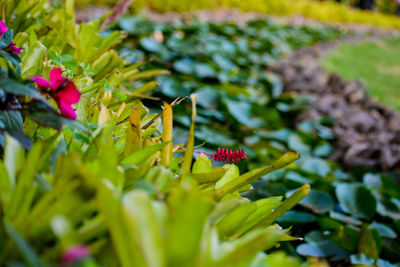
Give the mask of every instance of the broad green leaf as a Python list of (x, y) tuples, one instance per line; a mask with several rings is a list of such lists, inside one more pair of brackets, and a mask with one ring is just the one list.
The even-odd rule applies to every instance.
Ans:
[(348, 255), (331, 241), (329, 240), (323, 240), (323, 241), (312, 243), (301, 244), (296, 248), (296, 252), (301, 255), (303, 256), (320, 257), (330, 257), (335, 258), (338, 260), (342, 260), (349, 256)]
[(0, 161), (0, 191), (1, 193), (0, 198), (0, 202), (3, 208), (3, 209), (7, 209), (12, 193), (13, 190), (7, 169), (3, 162), (4, 161)]
[(244, 203), (248, 203), (247, 199), (234, 198), (223, 201), (219, 202), (218, 202), (215, 207), (215, 208), (209, 216), (209, 220), (212, 224), (223, 216), (231, 211), (240, 205)]
[[(15, 189), (13, 193), (7, 213), (8, 218), (14, 218), (14, 216), (18, 216), (19, 218), (23, 218), (28, 215), (31, 202), (33, 199), (28, 197), (28, 195), (33, 194), (35, 190), (35, 186), (33, 185), (35, 176), (38, 168), (41, 166), (43, 148), (43, 144), (37, 141), (29, 152), (27, 157), (25, 163), (24, 167), (19, 175), (15, 185)], [(33, 195), (30, 196), (33, 197)]]
[(379, 256), (377, 245), (374, 240), (373, 235), (367, 224), (363, 224), (359, 235), (358, 244), (358, 251), (357, 249), (358, 254), (363, 254), (376, 260)]
[(252, 213), (256, 211), (257, 207), (254, 205), (249, 204), (251, 203), (244, 203), (239, 206), (221, 218), (216, 224), (218, 231), (218, 233), (221, 239), (224, 239), (235, 233), (238, 229)]
[[(16, 177), (17, 173), (25, 162), (25, 153), (22, 147), (19, 145), (17, 141), (10, 136), (6, 135), (5, 143), (4, 162), (4, 166), (7, 171), (8, 175), (7, 174), (9, 181), (4, 184), (9, 184), (12, 189), (14, 189), (16, 184)], [(7, 177), (2, 177), (3, 180)]]
[(289, 210), (283, 215), (277, 219), (277, 222), (282, 225), (284, 225), (301, 224), (314, 222), (317, 218), (312, 214), (306, 212), (302, 212), (293, 210)]
[(129, 232), (126, 234), (131, 234), (131, 240), (135, 240), (135, 245), (143, 252), (146, 263), (146, 266), (161, 267), (165, 266), (166, 260), (164, 243), (162, 239), (162, 234), (160, 230), (163, 229), (158, 226), (155, 211), (153, 208), (150, 197), (144, 192), (139, 190), (137, 191), (132, 191), (126, 194), (123, 198), (123, 217), (127, 224), (131, 227)]
[(371, 230), (372, 229), (374, 229), (378, 231), (381, 237), (386, 238), (394, 239), (397, 238), (397, 233), (390, 227), (382, 223), (379, 223), (375, 221), (370, 225)]
[(377, 202), (375, 198), (368, 189), (361, 185), (355, 184), (347, 184), (341, 183), (336, 188), (336, 195), (343, 209), (347, 212), (351, 214), (356, 217), (368, 220), (372, 219), (376, 211), (376, 204)]
[(133, 166), (137, 166), (141, 163), (148, 159), (150, 156), (159, 151), (165, 146), (168, 144), (166, 143), (160, 143), (162, 144), (157, 144), (152, 146), (146, 147), (133, 153), (121, 160), (121, 165), (125, 167)]
[(24, 148), (29, 149), (32, 145), (32, 141), (24, 134), (23, 130), (23, 120), (21, 112), (17, 111), (9, 110), (11, 111), (0, 111), (0, 121), (3, 125), (4, 129), (3, 130), (5, 131), (22, 145)]
[[(173, 266), (191, 266), (198, 255), (198, 252), (200, 248), (200, 241), (202, 237), (205, 224), (208, 215), (211, 211), (213, 205), (208, 197), (204, 197), (194, 189), (186, 190), (182, 188), (177, 188), (171, 192), (171, 195), (167, 201), (169, 209), (173, 210), (173, 216), (170, 216), (166, 230), (166, 248), (168, 260), (168, 265)], [(186, 184), (186, 188), (191, 186)]]
[(256, 225), (262, 220), (267, 217), (271, 212), (281, 204), (282, 197), (270, 197), (272, 198), (261, 199), (251, 203), (251, 205), (256, 207), (256, 210), (250, 214), (242, 224), (237, 230), (234, 234), (240, 235), (246, 232), (250, 229)]
[(91, 144), (90, 145), (86, 150), (84, 154), (84, 158), (87, 160), (92, 160), (97, 156), (99, 155), (101, 151), (106, 145), (110, 145), (110, 141), (112, 141), (112, 135), (114, 130), (116, 126), (115, 122), (111, 121), (106, 122), (108, 123), (104, 123), (100, 126), (102, 127), (97, 128), (94, 134), (93, 133), (94, 137)]
[(200, 183), (204, 183), (215, 182), (222, 178), (225, 174), (228, 171), (224, 168), (220, 167), (213, 167), (210, 172), (202, 173), (192, 173), (192, 176)]
[(13, 38), (13, 30), (9, 30), (1, 35), (0, 40), (0, 50), (4, 50), (3, 49), (8, 47), (10, 44)]
[(232, 164), (226, 164), (222, 167), (228, 170), (227, 171), (221, 179), (217, 181), (216, 186), (215, 184), (215, 189), (218, 190), (224, 185), (235, 179), (240, 176), (239, 168), (236, 165)]
[(193, 165), (192, 170), (192, 174), (199, 174), (212, 172), (212, 162), (206, 155), (202, 154), (200, 154), (197, 158)]
[(117, 199), (112, 190), (112, 186), (107, 183), (107, 181), (104, 181), (99, 184), (97, 198), (97, 204), (101, 213), (105, 219), (107, 225), (111, 236), (111, 238), (118, 256), (121, 266), (125, 267), (146, 266), (145, 261), (135, 245), (135, 240), (131, 240), (134, 235), (130, 232), (134, 229), (125, 223), (127, 222), (124, 220), (122, 206), (118, 198)]
[(43, 64), (43, 62), (47, 52), (47, 48), (39, 41), (36, 41), (34, 45), (31, 47), (29, 49), (24, 56), (22, 60), (22, 70), (21, 70), (24, 77), (29, 77), (29, 76), (38, 74)]
[(220, 259), (218, 262), (219, 266), (229, 266), (236, 263), (249, 258), (253, 256), (258, 252), (262, 250), (267, 250), (274, 246), (277, 242), (286, 232), (285, 230), (279, 230), (273, 227), (270, 227), (266, 229), (261, 229), (252, 231), (237, 239), (229, 243), (222, 244)]
[(325, 213), (330, 211), (334, 209), (334, 205), (335, 205), (333, 198), (327, 193), (320, 191), (315, 190), (311, 190), (310, 193), (299, 203), (302, 205), (316, 213)]

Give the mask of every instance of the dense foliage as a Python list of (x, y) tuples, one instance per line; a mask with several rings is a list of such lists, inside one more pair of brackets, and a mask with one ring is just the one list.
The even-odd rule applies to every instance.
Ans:
[[(150, 113), (140, 99), (156, 99), (145, 95), (158, 85), (151, 78), (167, 72), (160, 70), (139, 71), (143, 63), (132, 64), (119, 56), (113, 47), (119, 43), (124, 35), (119, 31), (99, 30), (105, 18), (76, 26), (71, 1), (53, 3), (21, 0), (7, 2), (4, 11), (4, 21), (16, 34), (14, 40), (17, 46), (23, 48), (21, 56), (5, 57), (2, 63), (6, 66), (14, 59), (22, 62), (11, 65), (9, 70), (20, 69), (20, 75), (10, 75), (3, 86), (21, 102), (45, 104), (56, 118), (55, 123), (67, 118), (75, 124), (65, 127), (47, 127), (53, 117), (43, 117), (45, 112), (36, 120), (27, 119), (33, 113), (26, 110), (26, 116), (20, 118), (24, 134), (34, 142), (30, 150), (23, 149), (24, 142), (14, 136), (11, 128), (4, 128), (8, 119), (1, 119), (4, 142), (0, 165), (0, 266), (7, 266), (94, 266), (271, 266), (284, 265), (301, 266), (300, 262), (281, 253), (267, 255), (263, 252), (284, 241), (298, 240), (288, 235), (288, 229), (283, 229), (274, 222), (307, 195), (310, 189), (308, 184), (303, 185), (291, 196), (284, 199), (280, 196), (251, 201), (240, 194), (249, 190), (252, 182), (267, 174), (289, 165), (300, 156), (295, 152), (287, 152), (271, 164), (245, 172), (230, 162), (246, 158), (241, 150), (233, 153), (220, 150), (213, 154), (215, 159), (228, 161), (224, 166), (212, 166), (211, 160), (204, 155), (193, 160), (195, 129), (195, 120), (201, 120), (196, 111), (197, 101), (203, 101), (204, 96), (191, 94), (191, 108), (186, 111), (186, 115), (191, 113), (186, 145), (174, 145), (173, 106), (179, 107), (179, 99), (171, 104), (164, 103), (162, 114)], [(21, 87), (25, 88), (22, 95), (16, 90)], [(27, 89), (39, 95), (26, 94)], [(49, 103), (42, 95), (53, 99)]]
[[(160, 85), (155, 96), (169, 98), (196, 93), (199, 97), (198, 121), (199, 129), (195, 134), (198, 145), (205, 141), (202, 151), (211, 151), (221, 145), (235, 147), (242, 146), (247, 151), (250, 159), (246, 164), (241, 164), (242, 169), (253, 168), (272, 161), (288, 149), (300, 152), (302, 157), (296, 164), (264, 177), (253, 184), (255, 192), (246, 195), (254, 199), (289, 194), (304, 182), (312, 185), (311, 193), (301, 202), (301, 206), (281, 217), (278, 222), (286, 226), (295, 225), (293, 231), (299, 236), (305, 236), (306, 243), (298, 244), (296, 250), (299, 255), (323, 257), (335, 262), (372, 264), (376, 258), (378, 266), (390, 266), (389, 261), (396, 262), (400, 261), (398, 253), (399, 245), (400, 188), (391, 177), (362, 168), (346, 173), (336, 164), (325, 158), (334, 150), (328, 143), (333, 137), (328, 127), (332, 122), (329, 117), (317, 122), (305, 121), (295, 126), (291, 119), (304, 107), (305, 101), (283, 93), (279, 78), (267, 72), (266, 67), (294, 47), (337, 36), (341, 33), (333, 29), (299, 29), (288, 26), (280, 26), (267, 21), (252, 21), (248, 25), (222, 24), (179, 23), (172, 25), (153, 23), (135, 16), (121, 20), (119, 27), (129, 33), (129, 38), (119, 50), (131, 61), (144, 60), (153, 62), (148, 68), (168, 68), (172, 75), (156, 78)], [(176, 141), (180, 138), (179, 132), (186, 132), (191, 123), (183, 104), (174, 108), (176, 122), (179, 126)], [(286, 246), (288, 253), (295, 251), (290, 244)]]

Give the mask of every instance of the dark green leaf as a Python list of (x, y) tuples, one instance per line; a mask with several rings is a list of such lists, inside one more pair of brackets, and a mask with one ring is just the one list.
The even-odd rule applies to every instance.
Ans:
[(327, 193), (311, 189), (310, 193), (299, 203), (301, 204), (307, 208), (310, 209), (316, 213), (324, 213), (333, 210), (335, 204), (333, 198)]
[(1, 35), (0, 40), (0, 48), (1, 50), (7, 48), (10, 44), (13, 38), (13, 30), (9, 30)]
[(46, 102), (46, 99), (36, 90), (33, 87), (26, 85), (21, 84), (17, 82), (6, 77), (4, 77), (0, 76), (0, 88), (4, 90), (6, 92), (11, 94), (25, 96), (33, 98), (41, 101)]
[(368, 189), (361, 185), (355, 184), (346, 184), (342, 183), (344, 184), (339, 184), (336, 188), (336, 195), (343, 209), (347, 212), (359, 218), (370, 220), (374, 215), (376, 211), (376, 199)]

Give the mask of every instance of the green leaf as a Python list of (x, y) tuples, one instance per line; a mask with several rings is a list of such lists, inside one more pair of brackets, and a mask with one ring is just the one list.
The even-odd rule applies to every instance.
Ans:
[(297, 134), (291, 134), (289, 137), (288, 142), (288, 146), (290, 150), (296, 151), (303, 155), (304, 154), (309, 154), (310, 152), (310, 146), (303, 142), (303, 141), (299, 135)]
[(347, 257), (347, 254), (333, 243), (332, 241), (328, 240), (322, 240), (324, 241), (303, 244), (299, 245), (296, 249), (297, 253), (303, 256), (320, 257), (332, 257), (334, 256), (338, 258), (338, 260), (343, 259)]
[(1, 193), (0, 198), (0, 202), (3, 208), (3, 209), (7, 209), (7, 207), (11, 198), (12, 192), (13, 191), (10, 178), (6, 167), (3, 162), (4, 161), (0, 161), (0, 191)]
[(188, 184), (186, 188), (177, 188), (171, 192), (171, 194), (167, 201), (169, 209), (173, 211), (173, 216), (168, 217), (168, 225), (165, 230), (166, 236), (165, 244), (169, 244), (165, 248), (167, 252), (168, 261), (168, 265), (173, 266), (191, 266), (196, 260), (200, 249), (201, 241), (207, 217), (210, 213), (214, 205), (209, 198), (203, 196)]
[(393, 229), (386, 225), (382, 223), (379, 223), (374, 221), (370, 226), (371, 229), (374, 229), (378, 231), (381, 237), (386, 238), (394, 239), (397, 238), (397, 234)]
[(227, 214), (220, 219), (216, 224), (220, 238), (223, 239), (231, 235), (237, 231), (237, 230), (254, 211), (256, 211), (257, 207), (248, 203), (243, 203)]
[(307, 184), (305, 184), (301, 187), (288, 198), (283, 201), (268, 217), (266, 217), (255, 226), (258, 227), (264, 227), (270, 225), (280, 217), (282, 216), (291, 209), (297, 204), (308, 194), (310, 190), (310, 186)]
[(222, 167), (225, 168), (227, 171), (221, 179), (217, 181), (216, 186), (215, 184), (215, 189), (218, 190), (224, 185), (230, 182), (240, 176), (239, 168), (234, 164), (226, 164)]
[(376, 260), (379, 256), (377, 245), (375, 242), (372, 232), (367, 224), (363, 224), (359, 235), (358, 244), (358, 254), (363, 254)]
[[(150, 197), (143, 191), (138, 190), (136, 191), (132, 191), (123, 196), (123, 216), (131, 230), (126, 234), (132, 234), (131, 240), (135, 240), (135, 244), (143, 253), (148, 266), (160, 267), (165, 266), (166, 262), (164, 243), (162, 239), (162, 232), (164, 229), (165, 225), (158, 225), (156, 212), (153, 208)], [(168, 207), (162, 206), (166, 209)]]
[(197, 158), (193, 165), (192, 169), (192, 173), (195, 174), (208, 173), (212, 171), (212, 162), (206, 155), (202, 154), (198, 157)]
[(216, 77), (216, 72), (209, 64), (203, 63), (195, 63), (194, 67), (194, 71), (196, 75), (200, 78), (211, 78)]
[(297, 211), (289, 210), (284, 215), (277, 219), (277, 222), (280, 224), (285, 225), (299, 223), (299, 224), (304, 223), (310, 223), (315, 221), (316, 219), (317, 218), (313, 215), (309, 213)]
[(300, 169), (311, 173), (315, 173), (324, 178), (331, 172), (331, 168), (326, 160), (320, 158), (306, 157), (305, 157), (300, 160), (298, 165)]
[(18, 249), (30, 267), (40, 267), (45, 265), (40, 262), (40, 260), (38, 256), (27, 242), (16, 230), (13, 225), (10, 221), (5, 221), (5, 228), (7, 233), (17, 246)]
[(316, 213), (325, 213), (330, 211), (334, 209), (334, 205), (335, 205), (333, 198), (327, 193), (321, 191), (313, 190), (313, 188), (310, 192), (300, 203), (302, 205)]
[(24, 167), (18, 177), (12, 197), (9, 208), (7, 211), (7, 216), (10, 216), (12, 218), (15, 216), (25, 216), (24, 212), (28, 213), (30, 201), (27, 196), (31, 190), (35, 190), (33, 184), (36, 172), (41, 165), (41, 161), (43, 160), (42, 154), (43, 144), (40, 142), (36, 142), (35, 144), (29, 152), (27, 157), (25, 163)]
[(19, 57), (18, 56), (18, 55), (8, 53), (8, 52), (1, 50), (0, 51), (0, 55), (5, 59), (9, 61), (15, 66), (19, 66), (21, 62)]
[(251, 204), (251, 205), (256, 207), (256, 210), (249, 215), (240, 227), (236, 232), (237, 235), (240, 235), (246, 232), (271, 214), (271, 212), (281, 204), (282, 197), (270, 197), (272, 198), (267, 198), (258, 200), (252, 203)]
[(13, 30), (9, 30), (1, 35), (0, 40), (0, 50), (4, 50), (3, 49), (8, 47), (10, 44), (13, 38)]
[(376, 199), (368, 189), (361, 185), (355, 184), (349, 184), (341, 183), (336, 188), (336, 195), (343, 209), (347, 212), (359, 218), (370, 220), (374, 215), (376, 213), (377, 205)]
[(174, 66), (173, 66), (175, 70), (181, 73), (188, 74), (193, 74), (195, 70), (195, 62), (189, 59), (183, 59), (174, 62)]
[(105, 220), (110, 233), (111, 239), (114, 245), (121, 266), (126, 267), (141, 266), (145, 266), (144, 260), (135, 246), (135, 242), (131, 239), (133, 236), (130, 232), (134, 229), (127, 225), (122, 215), (122, 209), (120, 201), (114, 194), (112, 185), (110, 185), (105, 181), (104, 181), (98, 185), (97, 204), (101, 214)]
[(38, 73), (40, 68), (43, 64), (43, 62), (47, 52), (47, 48), (40, 42), (36, 41), (34, 45), (29, 48), (29, 49), (24, 56), (22, 62), (23, 60), (22, 67), (22, 73), (24, 77), (28, 77), (32, 75), (36, 75)]
[(204, 173), (192, 173), (192, 176), (200, 183), (204, 183), (215, 182), (222, 178), (225, 174), (228, 171), (224, 168), (220, 167), (213, 167), (210, 172)]
[(0, 76), (0, 88), (10, 94), (24, 96), (31, 97), (31, 98), (45, 102), (47, 102), (47, 100), (35, 89), (31, 86), (21, 84), (15, 81), (3, 76)]
[(225, 184), (219, 189), (220, 193), (218, 193), (222, 196), (227, 193), (232, 192), (239, 189), (244, 186), (253, 182), (265, 175), (272, 172), (277, 170), (283, 168), (299, 158), (299, 154), (292, 152), (287, 152), (277, 160), (267, 167), (261, 168), (256, 169), (248, 172), (229, 182)]
[(194, 139), (194, 135), (195, 121), (197, 113), (196, 108), (197, 101), (197, 97), (196, 93), (191, 95), (192, 105), (192, 119), (190, 128), (189, 133), (188, 142), (187, 140), (186, 148), (183, 161), (181, 166), (182, 172), (187, 174), (190, 173), (190, 169), (192, 164), (193, 155)]
[(281, 237), (286, 234), (286, 231), (277, 229), (274, 227), (270, 227), (266, 229), (260, 229), (252, 231), (226, 245), (225, 248), (223, 246), (223, 252), (221, 258), (218, 262), (217, 266), (231, 266), (245, 259), (247, 259), (253, 256), (260, 251), (269, 249), (274, 246)]
[(376, 260), (363, 254), (354, 254), (350, 256), (351, 265), (352, 264), (356, 265), (369, 266), (374, 266)]
[(248, 102), (240, 101), (235, 101), (226, 99), (225, 102), (229, 111), (234, 118), (240, 123), (252, 128), (258, 128), (264, 125), (265, 123), (264, 121), (259, 118), (254, 117), (251, 112), (252, 105)]
[(330, 239), (331, 240), (338, 246), (344, 250), (349, 253), (355, 253), (357, 249), (359, 234), (358, 230), (354, 229), (351, 227), (341, 225), (332, 233), (328, 235)]
[(130, 166), (137, 166), (146, 160), (152, 155), (161, 150), (164, 146), (168, 144), (169, 143), (160, 143), (162, 144), (158, 144), (150, 146), (134, 152), (128, 156), (121, 160), (120, 164), (126, 168)]
[(25, 161), (25, 152), (24, 150), (18, 142), (10, 136), (6, 135), (5, 141), (4, 164), (5, 167), (7, 171), (9, 181), (5, 183), (10, 185), (12, 189), (14, 189), (16, 182), (16, 176), (22, 167)]

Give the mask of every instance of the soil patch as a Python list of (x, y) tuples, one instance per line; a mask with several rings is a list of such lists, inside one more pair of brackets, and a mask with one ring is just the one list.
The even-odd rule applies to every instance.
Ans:
[[(337, 45), (341, 41), (335, 41), (301, 49), (282, 63), (272, 68), (273, 71), (281, 76), (286, 91), (298, 94), (309, 96), (312, 100), (310, 109), (299, 116), (297, 121), (312, 120), (327, 116), (333, 117), (336, 121), (332, 129), (336, 138), (334, 142), (335, 152), (331, 157), (348, 167), (353, 167), (359, 165), (365, 165), (385, 170), (400, 168), (400, 117), (398, 113), (377, 103), (367, 94), (365, 86), (359, 80), (346, 81), (336, 74), (328, 73), (319, 67), (319, 59), (328, 51)], [(352, 37), (346, 41), (359, 41), (359, 38)]]

